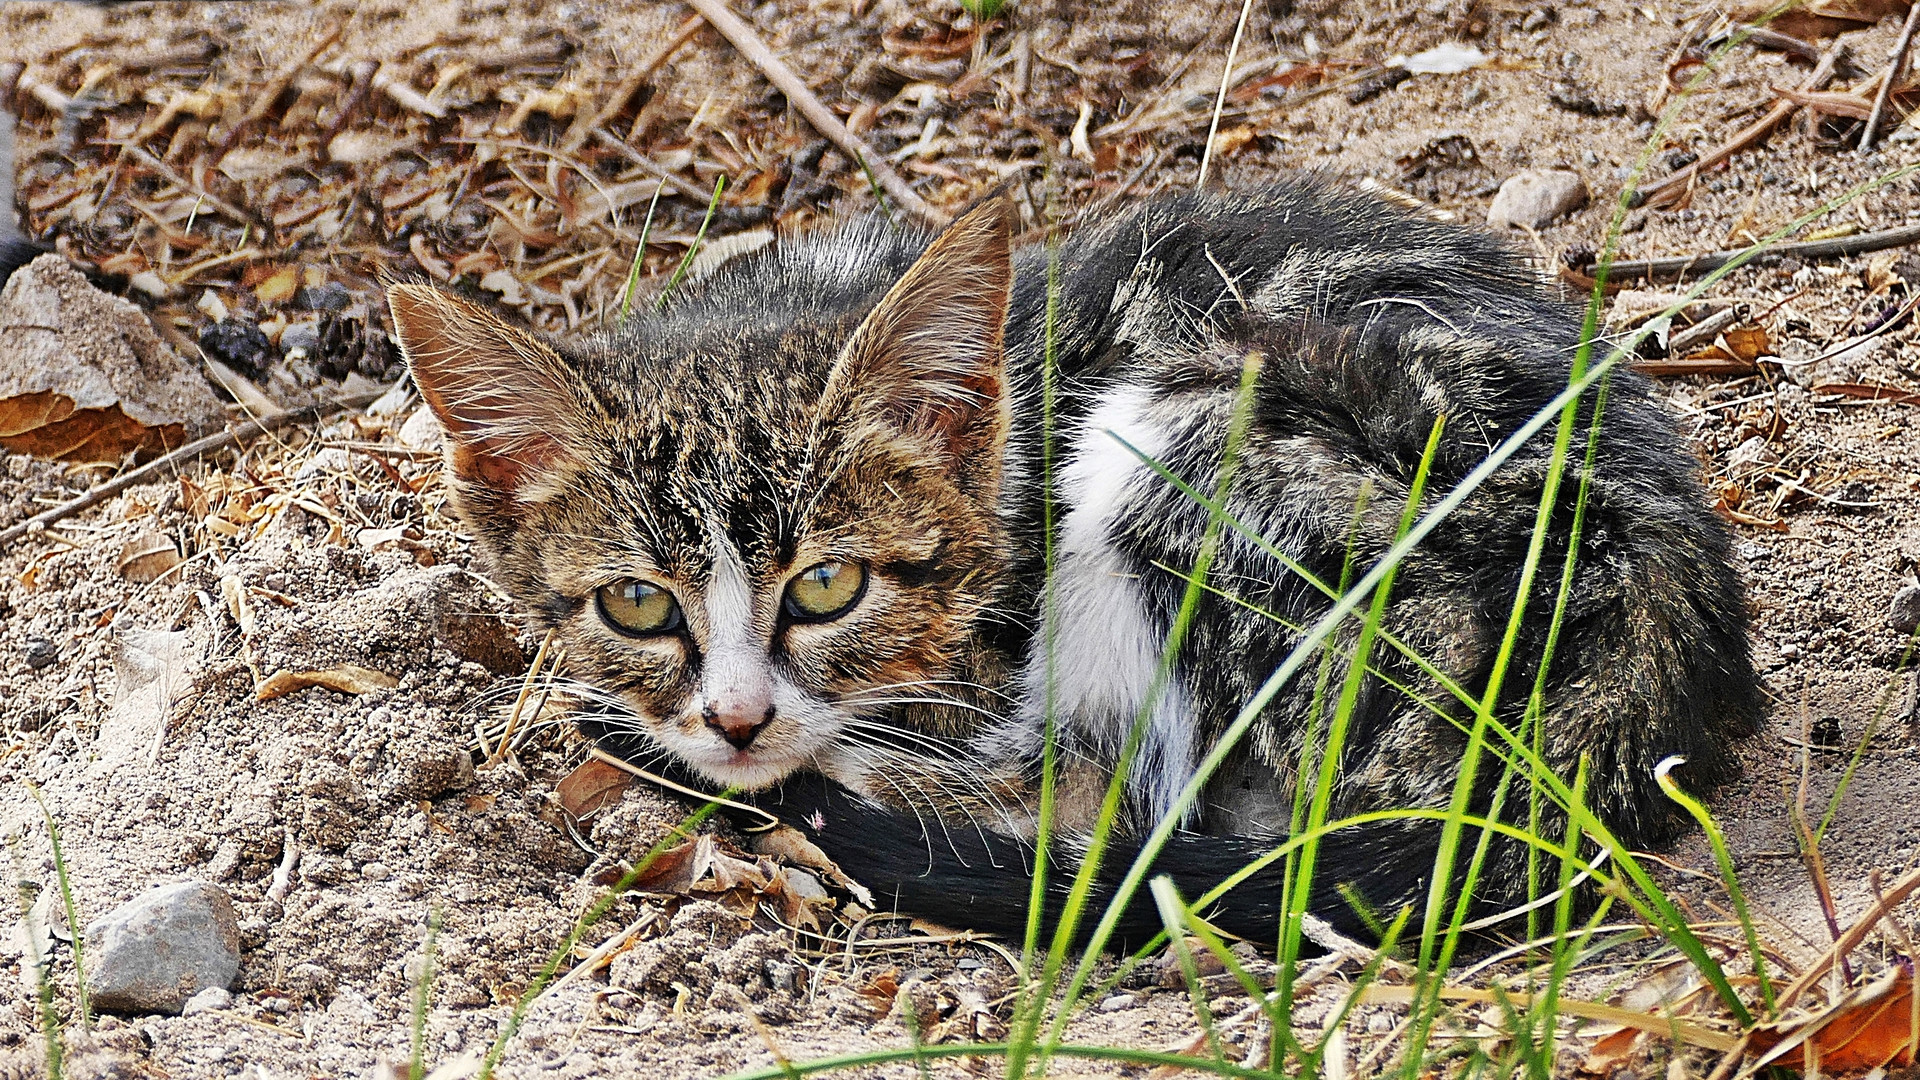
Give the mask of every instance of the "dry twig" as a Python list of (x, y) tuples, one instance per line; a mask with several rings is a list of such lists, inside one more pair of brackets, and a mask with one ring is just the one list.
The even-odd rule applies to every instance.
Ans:
[(857, 136), (814, 94), (804, 81), (761, 40), (755, 31), (729, 9), (723, 0), (688, 0), (689, 4), (714, 26), (787, 97), (817, 130), (851, 158), (856, 166), (870, 171), (876, 183), (906, 211), (926, 224), (941, 228), (949, 221), (948, 216), (924, 201), (892, 168), (885, 158)]
[[(1668, 206), (1678, 201), (1691, 187), (1700, 174), (1723, 163), (1736, 154), (1758, 143), (1792, 115), (1801, 106), (1792, 100), (1777, 103), (1761, 118), (1735, 134), (1719, 147), (1654, 185), (1644, 188), (1635, 195), (1635, 203), (1656, 207)], [(1843, 48), (1837, 43), (1829, 48), (1798, 90), (1804, 94), (1821, 90), (1833, 79)]]
[(1861, 135), (1858, 148), (1862, 154), (1872, 149), (1895, 85), (1905, 67), (1917, 25), (1920, 21), (1920, 3), (1910, 7), (1888, 67), (1882, 80), (1871, 111)]
[(380, 394), (363, 394), (248, 421), (232, 428), (194, 441), (110, 480), (73, 499), (45, 511), (0, 532), (0, 548), (65, 518), (94, 506), (134, 485), (158, 478), (197, 457), (297, 422), (314, 419), (337, 410), (358, 408), (372, 403)]
[[(1776, 245), (1761, 253), (1767, 258), (1793, 257), (1804, 260), (1842, 257), (1894, 248), (1920, 242), (1920, 224), (1838, 238)], [(1748, 249), (1741, 249), (1643, 260), (1624, 260), (1611, 263), (1608, 270), (1609, 282), (1616, 282), (1633, 279), (1678, 277), (1689, 274), (1703, 274), (1713, 271), (1746, 254)], [(1590, 264), (1584, 271), (1590, 277), (1598, 268)]]

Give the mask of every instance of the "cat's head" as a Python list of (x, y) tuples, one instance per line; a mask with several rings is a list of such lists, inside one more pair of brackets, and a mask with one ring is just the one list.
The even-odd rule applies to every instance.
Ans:
[(875, 301), (820, 297), (811, 312), (774, 326), (749, 318), (693, 327), (646, 323), (575, 344), (551, 344), (423, 284), (389, 290), (394, 328), (416, 382), (446, 432), (448, 476), (457, 507), (502, 585), (567, 647), (569, 672), (592, 685), (656, 745), (721, 784), (761, 788), (802, 767), (843, 773), (868, 740), (860, 732), (892, 702), (926, 696), (952, 674), (1005, 571), (1005, 544), (995, 506), (1009, 418), (1002, 340), (1011, 283), (1008, 205), (995, 198), (958, 219)]

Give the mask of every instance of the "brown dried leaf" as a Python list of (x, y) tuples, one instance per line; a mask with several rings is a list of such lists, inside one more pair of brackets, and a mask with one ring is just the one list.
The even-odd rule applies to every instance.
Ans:
[(125, 542), (116, 560), (116, 569), (121, 576), (133, 582), (144, 584), (153, 582), (180, 565), (182, 559), (171, 539), (160, 533), (148, 531), (138, 534)]
[(789, 863), (820, 870), (833, 882), (854, 896), (859, 903), (871, 909), (876, 903), (869, 890), (846, 874), (817, 846), (798, 830), (789, 826), (781, 825), (767, 832), (754, 836), (753, 845), (756, 852), (782, 859)]
[(257, 299), (263, 304), (277, 306), (291, 302), (299, 288), (298, 270), (290, 265), (277, 270), (254, 286), (253, 291)]
[(305, 688), (318, 686), (349, 694), (362, 694), (378, 689), (391, 689), (399, 684), (397, 679), (383, 672), (351, 664), (342, 664), (325, 670), (293, 672), (278, 672), (262, 681), (256, 691), (256, 700), (265, 702)]
[(1580, 1073), (1600, 1076), (1609, 1076), (1632, 1056), (1636, 1047), (1645, 1036), (1645, 1032), (1631, 1027), (1623, 1027), (1599, 1039), (1589, 1050), (1586, 1059), (1577, 1067)]
[(0, 304), (0, 450), (71, 461), (118, 461), (131, 451), (146, 457), (181, 444), (221, 418), (221, 407), (204, 381), (161, 342), (144, 312), (136, 305), (96, 290), (61, 257), (47, 254), (15, 273)]
[(1757, 326), (1737, 326), (1725, 330), (1719, 337), (1725, 351), (1730, 352), (1734, 358), (1750, 364), (1771, 350), (1770, 338), (1765, 329)]
[(607, 807), (618, 802), (633, 779), (630, 774), (600, 760), (590, 758), (562, 779), (556, 787), (556, 795), (562, 808), (577, 821), (585, 822)]
[[(1851, 1072), (1914, 1065), (1920, 1041), (1920, 1019), (1915, 1018), (1913, 974), (1895, 969), (1873, 984), (1853, 990), (1823, 1012), (1805, 1019), (1762, 1025), (1751, 1032), (1750, 1048), (1772, 1063), (1810, 1069), (1815, 1065), (1825, 1073)], [(1789, 1048), (1768, 1060), (1766, 1052), (1782, 1046)], [(1811, 1044), (1818, 1053), (1810, 1055), (1805, 1049)]]
[(691, 894), (693, 884), (706, 875), (713, 851), (711, 836), (701, 835), (695, 839), (662, 851), (631, 884), (635, 891), (657, 895), (684, 896)]
[(1742, 0), (1729, 8), (1728, 15), (1733, 21), (1749, 23), (1765, 21), (1769, 30), (1809, 40), (1827, 37), (1873, 25), (1891, 16), (1904, 14), (1909, 5), (1901, 0), (1811, 0), (1807, 3), (1792, 5), (1785, 10), (1773, 0)]

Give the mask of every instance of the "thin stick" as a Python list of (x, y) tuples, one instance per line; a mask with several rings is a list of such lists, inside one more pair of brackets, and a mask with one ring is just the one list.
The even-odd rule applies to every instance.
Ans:
[(562, 145), (569, 152), (577, 149), (594, 130), (608, 126), (638, 91), (668, 59), (706, 24), (704, 17), (696, 14), (687, 17), (667, 40), (660, 45), (618, 84), (599, 109), (567, 133)]
[(211, 193), (167, 165), (159, 158), (137, 145), (127, 144), (123, 149), (126, 154), (185, 191), (194, 194), (208, 206), (218, 210), (238, 223), (264, 228), (263, 223), (248, 211)]
[(225, 431), (206, 436), (106, 482), (81, 495), (0, 532), (0, 550), (18, 539), (44, 529), (51, 524), (96, 505), (132, 486), (155, 478), (194, 458), (294, 423), (317, 418), (337, 410), (363, 407), (380, 397), (378, 392), (354, 396), (248, 421)]
[(1252, 0), (1244, 0), (1242, 8), (1230, 46), (1210, 124), (1196, 183), (1196, 190), (1204, 190), (1219, 124), (1227, 94), (1232, 81), (1234, 64), (1251, 11)]
[[(1777, 103), (1762, 117), (1730, 138), (1718, 148), (1657, 183), (1641, 189), (1635, 196), (1635, 204), (1662, 207), (1678, 201), (1701, 174), (1762, 140), (1801, 107), (1791, 100)], [(1824, 53), (1820, 61), (1798, 89), (1803, 93), (1821, 91), (1833, 78), (1843, 47), (1837, 42)], [(1622, 264), (1615, 263), (1609, 278), (1619, 278)]]
[(699, 791), (634, 765), (595, 746), (590, 752), (590, 757), (659, 786), (693, 798), (710, 802), (716, 805), (757, 816), (764, 824), (745, 828), (747, 832), (759, 832), (778, 827), (781, 823), (776, 816), (765, 810), (721, 796)]
[(1895, 84), (1905, 66), (1917, 26), (1920, 22), (1920, 4), (1914, 4), (1909, 9), (1888, 68), (1879, 88), (1872, 110), (1866, 121), (1858, 146), (1859, 152), (1864, 154), (1872, 148)]
[(733, 13), (723, 0), (688, 0), (689, 5), (701, 14), (774, 84), (817, 130), (851, 158), (856, 166), (870, 169), (878, 183), (897, 204), (926, 224), (942, 228), (950, 218), (924, 201), (875, 150), (848, 129), (793, 70), (773, 52), (746, 23)]
[[(1775, 245), (1767, 250), (1764, 257), (1771, 259), (1790, 257), (1808, 259), (1843, 257), (1882, 250), (1920, 242), (1920, 224), (1832, 239)], [(1612, 281), (1646, 278), (1674, 277), (1696, 273), (1703, 274), (1716, 270), (1746, 253), (1746, 249), (1652, 259), (1620, 261), (1610, 264), (1609, 277)]]
[(707, 191), (671, 172), (648, 156), (635, 149), (602, 126), (591, 131), (592, 137), (608, 148), (625, 157), (630, 162), (664, 183), (679, 195), (704, 203), (710, 197)]

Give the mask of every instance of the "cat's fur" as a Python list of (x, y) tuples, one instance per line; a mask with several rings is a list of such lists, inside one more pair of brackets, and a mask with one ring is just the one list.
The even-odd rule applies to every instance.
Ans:
[[(1171, 680), (1150, 702), (1154, 671), (1206, 528), (1207, 510), (1140, 461), (1149, 455), (1203, 493), (1213, 491), (1244, 367), (1258, 365), (1227, 504), (1232, 515), (1329, 584), (1369, 566), (1390, 546), (1431, 427), (1445, 416), (1428, 506), (1567, 385), (1579, 323), (1500, 242), (1365, 200), (1293, 182), (1250, 193), (1166, 198), (1069, 238), (1057, 252), (1057, 310), (1048, 318), (1049, 253), (1008, 250), (1008, 207), (992, 199), (934, 238), (869, 221), (743, 259), (612, 332), (550, 344), (420, 285), (392, 291), (396, 329), (422, 390), (447, 428), (456, 501), (503, 586), (568, 644), (571, 670), (604, 708), (594, 731), (634, 757), (671, 757), (717, 784), (741, 786), (813, 836), (846, 870), (911, 911), (987, 930), (1023, 926), (1028, 883), (1017, 837), (1030, 834), (1042, 717), (1050, 700), (1063, 749), (1062, 830), (1085, 827), (1136, 714), (1150, 708), (1113, 867), (1168, 809), (1196, 763), (1330, 601), (1249, 539), (1226, 530), (1202, 600)], [(1687, 450), (1639, 377), (1612, 375), (1569, 603), (1544, 691), (1543, 753), (1568, 778), (1587, 759), (1589, 804), (1626, 845), (1662, 844), (1684, 821), (1653, 782), (1655, 762), (1684, 754), (1686, 785), (1707, 790), (1734, 775), (1730, 742), (1754, 729), (1761, 705), (1726, 528), (1708, 511)], [(1549, 464), (1551, 436), (1523, 448), (1402, 564), (1383, 625), (1478, 695), (1507, 622)], [(1466, 742), (1463, 707), (1396, 651), (1376, 646), (1341, 763), (1332, 817), (1380, 808), (1445, 806)], [(1190, 813), (1160, 865), (1192, 896), (1284, 836), (1315, 695), (1312, 668), (1281, 691)], [(1349, 882), (1376, 908), (1419, 900), (1440, 828), (1428, 820), (1337, 832), (1325, 845), (1315, 907), (1345, 929), (1360, 926), (1333, 889)], [(1535, 681), (1580, 484), (1570, 469), (1497, 713), (1515, 724)], [(868, 568), (867, 594), (840, 620), (799, 624), (781, 615), (784, 582), (822, 559)], [(686, 617), (675, 634), (624, 638), (596, 614), (595, 588), (631, 577), (672, 589)], [(1050, 615), (1043, 530), (1043, 376), (1052, 321), (1055, 526)], [(1270, 938), (1278, 891), (1271, 877), (1248, 883), (1214, 914), (1229, 929)], [(1525, 849), (1496, 842), (1481, 882), (1484, 905), (1523, 897)], [(1123, 935), (1157, 929), (1149, 904), (1122, 923)], [(1485, 809), (1502, 769), (1488, 763), (1473, 806)]]

